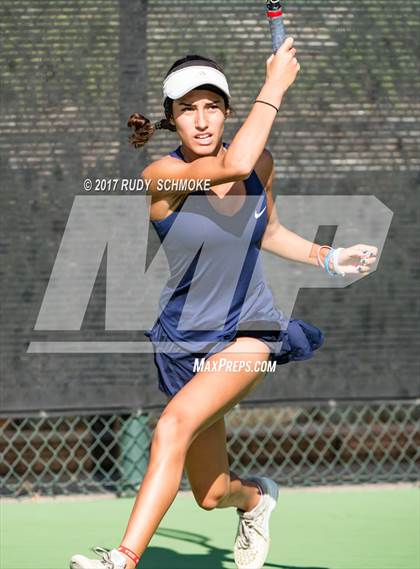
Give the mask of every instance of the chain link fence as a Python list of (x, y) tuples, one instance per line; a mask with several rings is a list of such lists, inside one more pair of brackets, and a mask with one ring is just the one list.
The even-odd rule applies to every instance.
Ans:
[[(271, 477), (284, 486), (417, 481), (420, 462), (419, 406), (417, 401), (398, 401), (378, 403), (342, 403), (332, 402), (317, 405), (275, 404), (268, 406), (238, 406), (225, 416), (231, 469), (243, 477), (255, 472)], [(79, 493), (111, 492), (120, 495), (132, 495), (140, 483), (147, 467), (149, 447), (154, 428), (160, 415), (161, 408), (150, 411), (80, 416), (46, 416), (0, 419), (0, 474), (2, 481), (1, 492), (3, 496), (48, 495)], [(184, 491), (190, 487), (184, 475), (181, 487)]]

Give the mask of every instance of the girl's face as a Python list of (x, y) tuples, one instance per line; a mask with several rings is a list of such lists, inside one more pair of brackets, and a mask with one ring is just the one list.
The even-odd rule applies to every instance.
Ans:
[(185, 147), (189, 148), (193, 153), (199, 156), (210, 155), (219, 149), (221, 143), (225, 120), (229, 112), (225, 107), (224, 100), (222, 96), (214, 92), (202, 89), (195, 89), (173, 102), (173, 117), (170, 121), (177, 127), (177, 133)]

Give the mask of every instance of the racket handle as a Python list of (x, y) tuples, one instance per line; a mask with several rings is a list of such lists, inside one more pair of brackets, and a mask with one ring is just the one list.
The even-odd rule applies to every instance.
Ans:
[(267, 17), (269, 21), (270, 28), (272, 40), (272, 45), (273, 53), (276, 53), (279, 47), (282, 45), (286, 38), (286, 32), (283, 19), (283, 14), (282, 5), (280, 1), (276, 0), (271, 0), (267, 2)]

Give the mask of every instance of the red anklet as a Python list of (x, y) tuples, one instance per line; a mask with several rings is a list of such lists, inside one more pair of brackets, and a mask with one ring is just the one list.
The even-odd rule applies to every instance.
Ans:
[(126, 547), (122, 545), (121, 545), (116, 549), (119, 551), (124, 554), (128, 557), (137, 565), (140, 559), (140, 557), (132, 551)]

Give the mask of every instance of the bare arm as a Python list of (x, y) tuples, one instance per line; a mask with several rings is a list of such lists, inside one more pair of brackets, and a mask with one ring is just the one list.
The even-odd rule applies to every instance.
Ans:
[[(279, 222), (272, 194), (272, 185), (274, 174), (274, 164), (270, 153), (266, 149), (256, 170), (265, 188), (267, 200), (268, 223), (261, 244), (261, 248), (281, 257), (298, 262), (319, 266), (317, 258), (321, 246), (303, 238), (285, 227)], [(360, 243), (346, 248), (341, 248), (337, 260), (339, 268), (343, 275), (360, 273), (368, 274), (377, 260), (378, 248), (374, 246)], [(319, 253), (320, 260), (323, 263), (327, 254), (327, 249), (323, 248)], [(331, 257), (329, 263), (329, 270), (334, 273), (334, 263)], [(261, 172), (257, 171), (260, 166)]]
[[(275, 204), (272, 192), (272, 188), (275, 172), (273, 159), (270, 153), (266, 150), (264, 153), (264, 159), (261, 165), (261, 173), (257, 171), (264, 184), (266, 193), (267, 205), (268, 223), (261, 244), (262, 249), (281, 257), (294, 261), (319, 266), (317, 255), (320, 245), (314, 243), (303, 238), (297, 234), (291, 231), (281, 224), (278, 218)], [(322, 262), (328, 252), (325, 248), (320, 251), (320, 257)], [(330, 260), (330, 269), (333, 270), (332, 260)]]
[[(249, 176), (263, 151), (276, 116), (275, 110), (267, 105), (255, 103), (252, 108), (246, 120), (233, 139), (227, 151), (219, 156), (210, 156), (202, 157), (188, 163), (169, 157), (165, 157), (150, 164), (141, 174), (142, 178), (151, 180), (150, 191), (156, 190), (158, 179), (209, 179), (212, 186), (232, 181), (243, 180)], [(284, 94), (294, 81), (299, 70), (299, 65), (295, 57), (295, 51), (292, 38), (288, 38), (275, 55), (271, 55), (267, 60), (267, 74), (265, 82), (257, 98), (269, 102), (277, 107), (280, 107)]]

